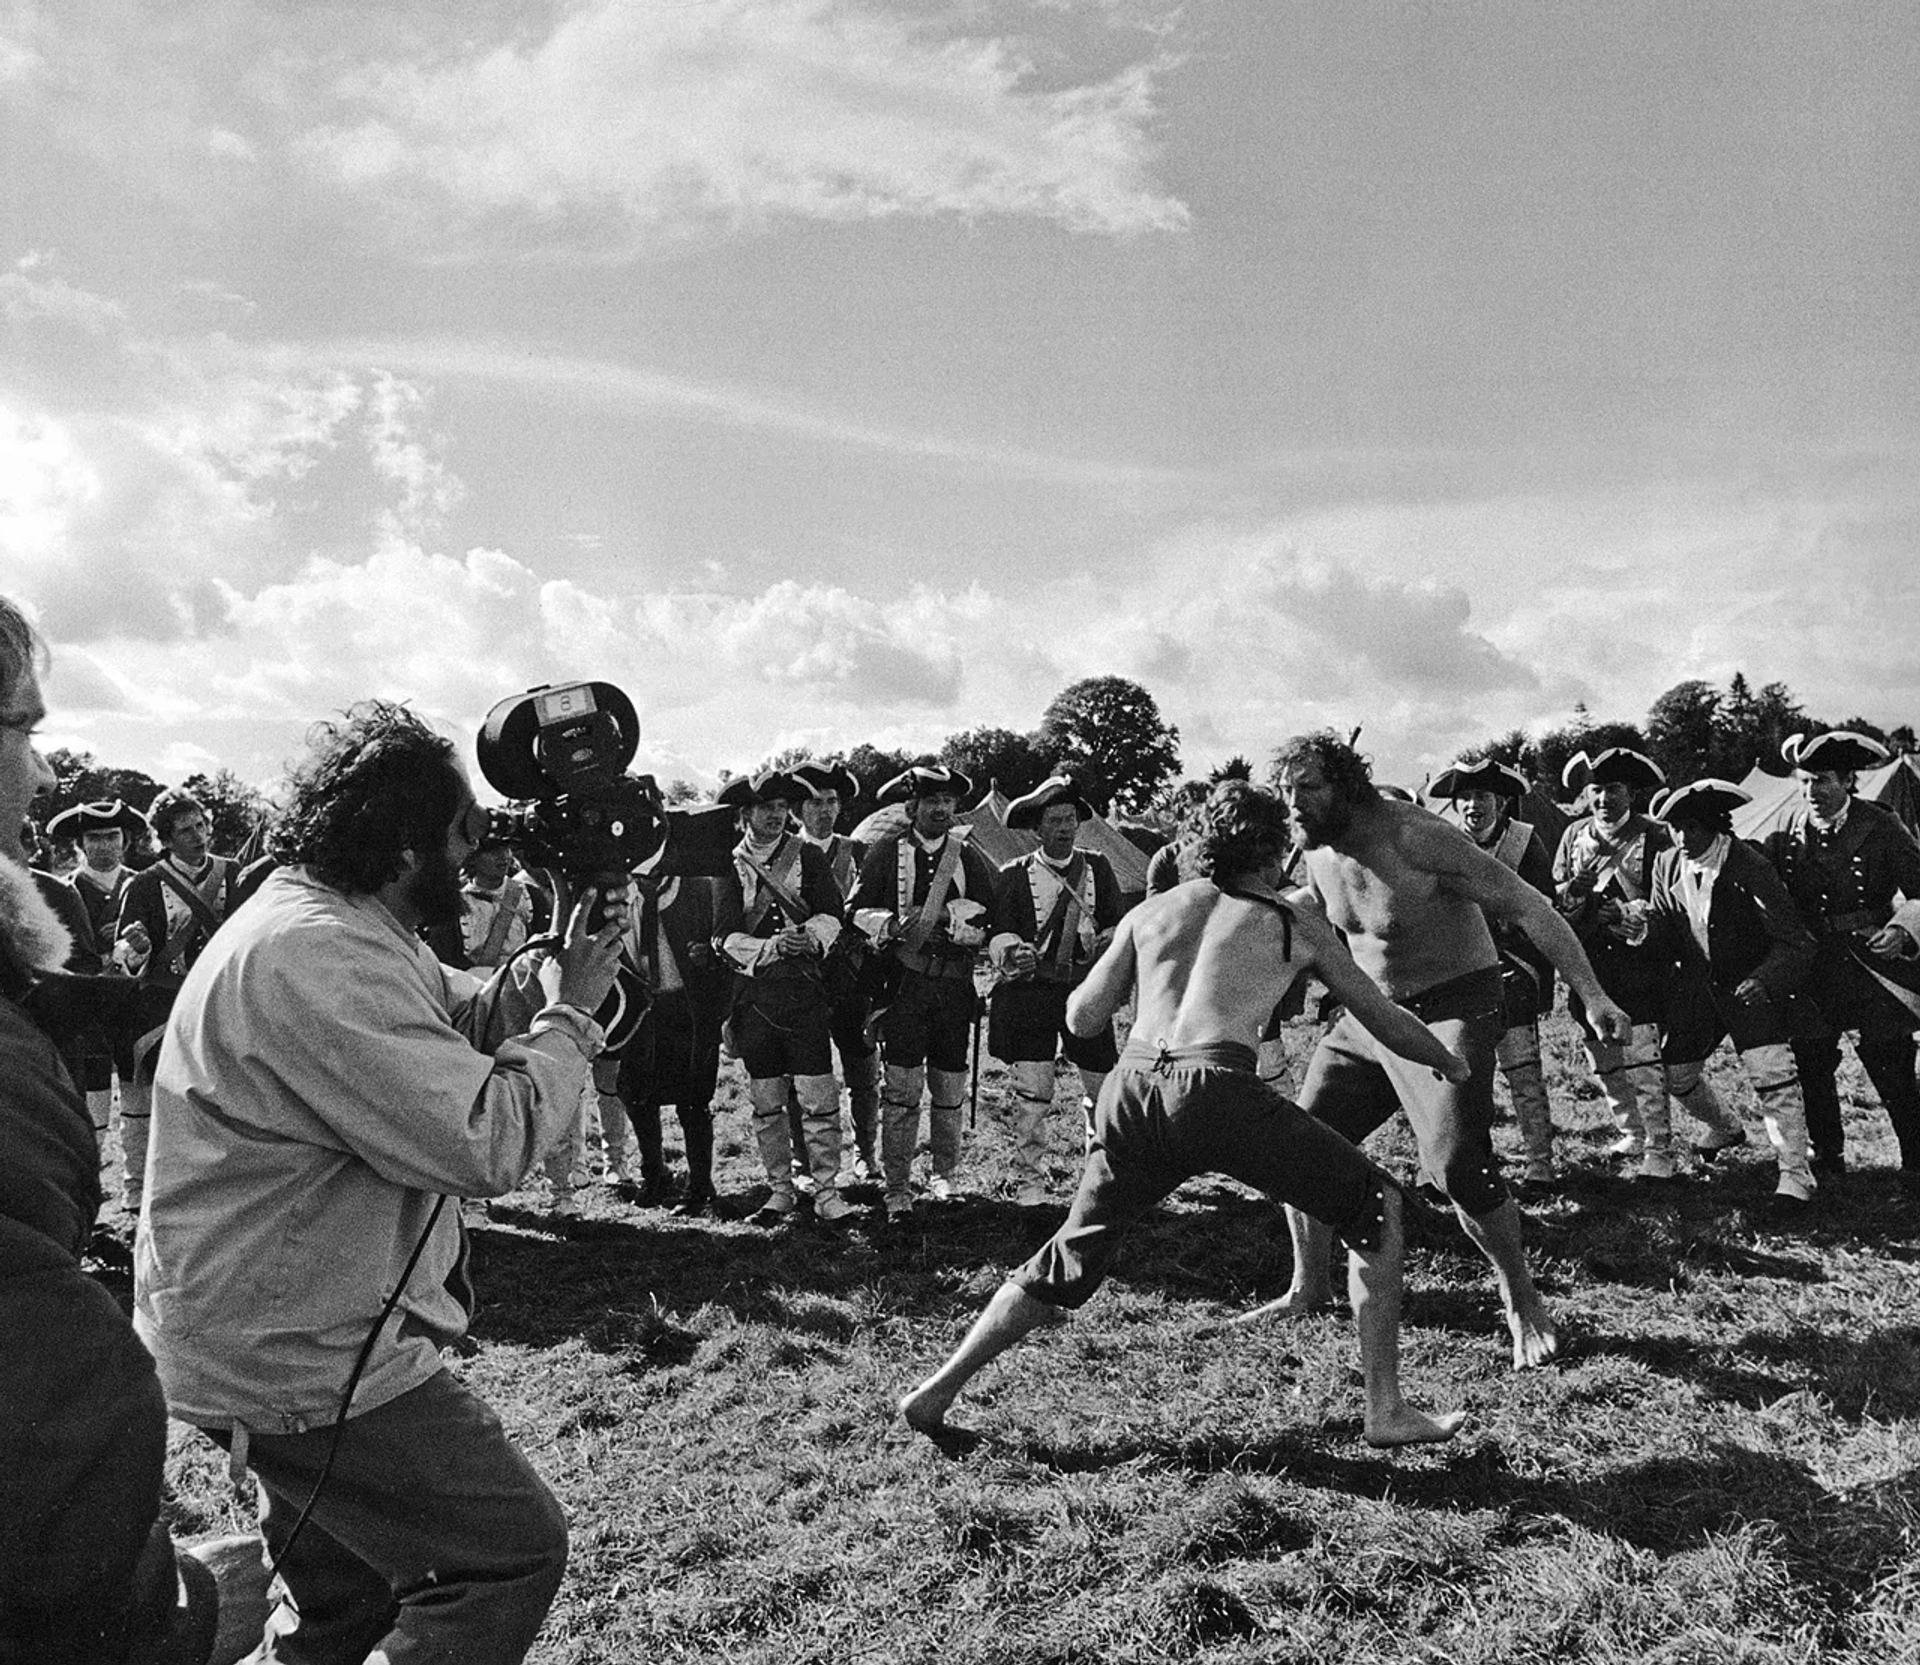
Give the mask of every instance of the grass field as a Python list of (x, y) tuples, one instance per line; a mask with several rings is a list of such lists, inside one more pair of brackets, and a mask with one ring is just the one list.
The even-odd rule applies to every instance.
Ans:
[[(533, 1658), (545, 1665), (644, 1660), (1045, 1662), (1138, 1660), (1840, 1662), (1920, 1661), (1920, 1202), (1897, 1189), (1886, 1122), (1849, 1061), (1852, 1176), (1802, 1227), (1768, 1223), (1772, 1168), (1738, 1070), (1716, 1064), (1718, 1086), (1748, 1111), (1754, 1143), (1708, 1177), (1656, 1188), (1614, 1177), (1597, 1099), (1576, 1065), (1572, 1031), (1560, 1015), (1548, 1025), (1549, 1074), (1568, 1185), (1526, 1211), (1534, 1266), (1567, 1342), (1563, 1365), (1516, 1376), (1487, 1270), (1449, 1219), (1420, 1223), (1409, 1259), (1403, 1371), (1411, 1394), (1470, 1417), (1455, 1443), (1386, 1455), (1362, 1444), (1356, 1343), (1345, 1312), (1228, 1331), (1222, 1322), (1282, 1290), (1291, 1259), (1284, 1224), (1266, 1202), (1226, 1181), (1194, 1181), (1130, 1238), (1115, 1278), (1068, 1328), (1044, 1331), (984, 1373), (958, 1414), (988, 1437), (966, 1456), (948, 1457), (893, 1418), (892, 1400), (943, 1356), (1004, 1275), (1051, 1231), (1060, 1214), (983, 1198), (922, 1212), (913, 1236), (679, 1220), (599, 1189), (564, 1236), (530, 1191), (472, 1216), (481, 1306), (459, 1373), (496, 1407), (565, 1503), (574, 1528), (570, 1574)], [(168, 1510), (188, 1535), (248, 1526), (205, 1439), (176, 1427)], [(727, 1066), (720, 1123), (721, 1187), (749, 1205), (760, 1193), (738, 1068)], [(988, 1070), (968, 1170), (987, 1185), (1004, 1176), (1003, 1078)], [(1078, 1153), (1077, 1111), (1063, 1084), (1055, 1120), (1062, 1205)], [(1404, 1170), (1411, 1147), (1389, 1129), (1379, 1154)]]

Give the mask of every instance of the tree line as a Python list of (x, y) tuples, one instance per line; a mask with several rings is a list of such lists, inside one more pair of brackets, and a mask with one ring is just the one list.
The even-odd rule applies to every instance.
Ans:
[[(33, 802), (29, 818), (44, 839), (46, 824), (73, 805), (85, 802), (118, 799), (144, 815), (165, 788), (142, 771), (101, 764), (91, 752), (57, 747), (46, 755), (57, 784)], [(226, 768), (189, 775), (181, 786), (207, 809), (212, 831), (212, 848), (223, 853), (242, 852), (264, 824), (272, 808), (265, 794)], [(129, 844), (129, 860), (137, 867), (157, 855), (147, 837)]]
[[(1071, 773), (1101, 813), (1137, 817), (1164, 810), (1181, 771), (1178, 728), (1165, 721), (1152, 694), (1138, 683), (1114, 674), (1077, 680), (1056, 694), (1030, 732), (985, 725), (950, 734), (931, 755), (862, 743), (822, 759), (846, 767), (860, 784), (860, 801), (869, 805), (882, 784), (927, 756), (967, 774), (982, 791), (990, 785), (1015, 798), (1055, 773)], [(1642, 723), (1596, 719), (1580, 704), (1568, 722), (1536, 736), (1518, 728), (1462, 750), (1462, 759), (1497, 758), (1516, 767), (1551, 795), (1560, 792), (1563, 769), (1574, 753), (1624, 745), (1650, 755), (1676, 784), (1708, 775), (1739, 781), (1755, 766), (1784, 774), (1780, 745), (1789, 735), (1843, 728), (1868, 734), (1897, 755), (1920, 750), (1911, 723), (1886, 730), (1857, 715), (1834, 723), (1813, 718), (1786, 684), (1776, 681), (1753, 690), (1744, 673), (1736, 673), (1724, 690), (1698, 679), (1683, 680), (1656, 698)], [(32, 816), (39, 828), (75, 802), (119, 798), (144, 814), (163, 787), (143, 772), (103, 765), (89, 752), (61, 748), (47, 755), (58, 784), (34, 804)], [(183, 786), (209, 808), (216, 850), (242, 851), (272, 810), (264, 794), (225, 768), (189, 776)], [(665, 790), (670, 802), (686, 802), (706, 795), (690, 781), (675, 780)], [(758, 767), (786, 767), (815, 754), (791, 747), (762, 760)], [(1211, 772), (1210, 779), (1254, 774), (1248, 759), (1239, 756)]]
[[(845, 766), (860, 784), (860, 802), (870, 805), (878, 788), (927, 756), (970, 776), (978, 792), (992, 784), (1009, 797), (1019, 797), (1055, 773), (1070, 773), (1094, 807), (1104, 813), (1143, 814), (1180, 773), (1179, 731), (1163, 719), (1153, 695), (1139, 683), (1109, 674), (1075, 681), (1052, 698), (1035, 729), (1023, 732), (985, 725), (950, 735), (932, 752), (908, 752), (865, 743), (825, 756), (822, 761)], [(783, 768), (816, 755), (804, 748), (789, 748), (764, 759), (758, 768)], [(699, 795), (689, 782), (676, 782), (667, 791), (671, 801)]]
[(1575, 754), (1624, 745), (1652, 757), (1675, 785), (1710, 775), (1738, 783), (1756, 766), (1775, 775), (1789, 772), (1780, 747), (1789, 736), (1843, 729), (1866, 734), (1899, 756), (1919, 750), (1911, 723), (1887, 730), (1859, 716), (1833, 722), (1812, 717), (1786, 684), (1775, 680), (1754, 691), (1744, 673), (1736, 672), (1724, 691), (1699, 678), (1682, 681), (1655, 698), (1642, 724), (1597, 720), (1580, 704), (1569, 722), (1535, 737), (1517, 729), (1462, 751), (1464, 759), (1496, 758), (1517, 768), (1550, 795), (1561, 794), (1564, 766)]

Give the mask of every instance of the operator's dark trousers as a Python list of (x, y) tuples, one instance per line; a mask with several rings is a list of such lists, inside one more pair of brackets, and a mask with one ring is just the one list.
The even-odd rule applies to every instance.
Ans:
[[(281, 1602), (252, 1661), (332, 1665), (518, 1665), (528, 1651), (559, 1588), (568, 1550), (566, 1524), (558, 1502), (485, 1404), (444, 1370), (398, 1398), (349, 1420), (318, 1503), (280, 1569), (293, 1603)], [(297, 1435), (252, 1434), (246, 1459), (265, 1495), (261, 1526), (269, 1551), (278, 1554), (322, 1467), (332, 1435), (330, 1426)]]

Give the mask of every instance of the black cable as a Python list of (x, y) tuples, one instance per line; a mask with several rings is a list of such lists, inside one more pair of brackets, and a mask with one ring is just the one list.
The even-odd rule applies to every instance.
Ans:
[(436, 1200), (425, 1228), (415, 1245), (394, 1289), (387, 1299), (361, 1347), (348, 1379), (334, 1425), (328, 1452), (310, 1493), (285, 1540), (273, 1556), (268, 1569), (268, 1583), (274, 1578), (311, 1515), (336, 1459), (346, 1424), (353, 1395), (368, 1363), (379, 1333), (393, 1313), (428, 1242), (447, 1199), (442, 1193)]

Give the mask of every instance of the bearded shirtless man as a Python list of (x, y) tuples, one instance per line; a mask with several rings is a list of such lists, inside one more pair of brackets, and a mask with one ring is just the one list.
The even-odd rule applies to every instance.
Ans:
[(1290, 910), (1275, 896), (1288, 841), (1284, 811), (1272, 794), (1237, 779), (1218, 785), (1198, 818), (1191, 859), (1202, 876), (1146, 901), (1122, 920), (1112, 942), (1068, 999), (1067, 1022), (1082, 1037), (1101, 1032), (1131, 990), (1138, 1000), (1128, 1048), (1101, 1088), (1093, 1141), (1071, 1213), (1054, 1237), (1000, 1288), (947, 1363), (899, 1402), (908, 1425), (935, 1439), (966, 1435), (947, 1426), (944, 1415), (969, 1378), (1035, 1327), (1064, 1321), (1100, 1285), (1127, 1226), (1192, 1175), (1218, 1170), (1312, 1213), (1350, 1245), (1349, 1289), (1363, 1361), (1366, 1441), (1380, 1447), (1446, 1440), (1459, 1428), (1460, 1413), (1431, 1417), (1403, 1399), (1397, 1375), (1403, 1240), (1400, 1192), (1356, 1148), (1306, 1116), (1254, 1074), (1259, 1039), (1281, 991), (1310, 968), (1374, 1034), (1424, 1072), (1465, 1081), (1467, 1062), (1369, 982), (1320, 918)]
[[(1276, 775), (1303, 849), (1306, 884), (1362, 969), (1387, 996), (1468, 1058), (1473, 1072), (1463, 1085), (1440, 1083), (1387, 1055), (1349, 1012), (1322, 1039), (1309, 1066), (1300, 1106), (1357, 1144), (1401, 1107), (1406, 1109), (1426, 1167), (1453, 1202), (1463, 1227), (1494, 1267), (1519, 1369), (1545, 1364), (1559, 1349), (1552, 1321), (1535, 1288), (1522, 1246), (1518, 1212), (1500, 1180), (1490, 1141), (1494, 1052), (1504, 1026), (1499, 961), (1487, 919), (1509, 922), (1524, 931), (1581, 999), (1600, 1034), (1624, 1037), (1631, 1020), (1604, 992), (1572, 931), (1543, 895), (1456, 829), (1422, 808), (1384, 798), (1373, 787), (1365, 759), (1329, 731), (1290, 739), (1275, 756)], [(1331, 1297), (1326, 1226), (1290, 1208), (1295, 1264), (1292, 1287), (1276, 1308), (1284, 1313), (1311, 1310)]]

